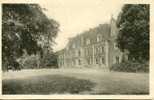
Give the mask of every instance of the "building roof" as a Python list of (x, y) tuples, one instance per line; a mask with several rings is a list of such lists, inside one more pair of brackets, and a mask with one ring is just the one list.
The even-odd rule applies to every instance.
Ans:
[(89, 39), (90, 39), (91, 43), (92, 44), (96, 42), (97, 35), (100, 35), (101, 36), (103, 40), (105, 40), (109, 39), (110, 35), (110, 25), (108, 24), (100, 24), (100, 25), (94, 28), (92, 28), (86, 31), (81, 33), (82, 34), (79, 34), (76, 36), (72, 38), (71, 37), (67, 45), (68, 46), (71, 48), (72, 45), (75, 44), (77, 45), (75, 46), (82, 46), (86, 45), (86, 40)]
[(94, 44), (97, 43), (97, 36), (100, 36), (101, 37), (101, 41), (106, 40), (110, 40), (114, 37), (110, 34), (115, 33), (117, 33), (116, 22), (117, 21), (113, 18), (112, 17), (109, 25), (108, 23), (97, 25), (99, 26), (90, 29), (81, 33), (74, 37), (70, 38), (68, 43), (65, 48), (57, 52), (61, 53), (59, 52), (64, 52), (65, 50), (73, 48), (74, 44), (76, 47), (75, 46), (75, 50), (78, 46), (79, 48), (87, 45), (86, 43), (88, 38), (90, 40), (90, 44)]

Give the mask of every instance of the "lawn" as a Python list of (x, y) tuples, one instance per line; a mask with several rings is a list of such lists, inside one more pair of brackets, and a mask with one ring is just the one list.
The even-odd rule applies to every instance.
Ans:
[(44, 75), (46, 76), (35, 77), (37, 76), (25, 79), (18, 79), (4, 80), (3, 83), (3, 94), (55, 94), (59, 93), (62, 94), (67, 93), (76, 94), (83, 91), (90, 91), (91, 89), (94, 85), (93, 83), (87, 80), (79, 79), (77, 79), (73, 77), (67, 77), (56, 75)]
[(7, 72), (3, 73), (2, 90), (3, 94), (148, 94), (149, 92), (149, 74), (147, 73), (133, 73), (113, 72), (108, 72), (98, 69), (40, 69), (38, 70), (24, 70), (17, 72)]

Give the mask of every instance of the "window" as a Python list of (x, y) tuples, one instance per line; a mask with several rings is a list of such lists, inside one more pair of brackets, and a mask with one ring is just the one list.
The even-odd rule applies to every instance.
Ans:
[(62, 65), (65, 65), (64, 61), (62, 61)]
[(72, 51), (72, 56), (76, 56), (75, 50)]
[[(74, 55), (78, 57), (79, 56), (81, 55), (79, 55), (80, 51), (79, 50), (75, 50), (74, 52), (75, 54)], [(70, 55), (69, 54), (69, 56), (70, 56)]]
[(90, 63), (90, 59), (87, 59), (88, 66)]
[(96, 64), (99, 64), (99, 61), (97, 57), (96, 60)]
[(88, 55), (90, 55), (91, 51), (90, 53), (90, 48), (88, 48)]
[(118, 49), (117, 45), (118, 44), (114, 43), (114, 49)]
[(87, 45), (90, 44), (90, 39), (87, 39), (86, 42)]
[(105, 64), (105, 60), (103, 56), (101, 59), (102, 60), (102, 64)]
[(99, 49), (101, 48), (97, 47), (96, 48), (96, 54), (100, 52)]
[(93, 62), (91, 57), (90, 60), (90, 64), (94, 63)]
[(74, 44), (73, 43), (72, 48), (75, 48), (77, 46)]
[(90, 49), (88, 48), (86, 48), (85, 52), (86, 56), (89, 56), (90, 54)]
[(92, 58), (88, 58), (87, 61), (89, 65), (92, 64)]
[(119, 57), (120, 56), (116, 56), (116, 63), (119, 63), (120, 62)]
[(97, 47), (95, 47), (94, 53), (97, 54)]
[(69, 46), (68, 47), (67, 45), (66, 50), (69, 50)]
[(74, 61), (73, 59), (73, 64), (76, 65), (75, 59)]
[(104, 47), (101, 47), (101, 52), (104, 53)]
[(101, 40), (101, 35), (97, 35), (97, 39), (96, 37), (97, 42), (100, 42)]
[(76, 65), (78, 65), (78, 59), (76, 59), (75, 62)]
[(78, 56), (81, 56), (81, 51), (79, 49), (78, 54)]
[(81, 64), (81, 60), (79, 58), (78, 63), (80, 66)]

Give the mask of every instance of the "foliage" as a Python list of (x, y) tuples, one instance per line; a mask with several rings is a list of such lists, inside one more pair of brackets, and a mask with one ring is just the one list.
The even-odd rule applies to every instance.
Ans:
[(21, 66), (22, 64), (23, 69), (30, 69), (39, 68), (39, 64), (38, 66), (39, 60), (39, 56), (37, 55), (28, 55), (19, 59), (21, 60), (19, 62)]
[(24, 57), (24, 56), (18, 60), (21, 60), (19, 62), (21, 66), (22, 64), (22, 68), (25, 69), (34, 69), (38, 68), (36, 69), (43, 68), (58, 68), (57, 63), (57, 56), (54, 54), (52, 53), (45, 56), (46, 57), (40, 58), (41, 57), (37, 54), (38, 55), (28, 55)]
[(149, 5), (147, 4), (127, 4), (122, 8), (122, 12), (119, 15), (117, 23), (117, 25), (119, 29), (119, 34), (117, 39), (118, 45), (119, 48), (124, 52), (126, 49), (129, 53), (129, 58), (132, 60), (140, 61), (145, 60), (149, 60), (149, 13), (150, 15), (149, 9)]
[(77, 79), (73, 77), (67, 77), (56, 75), (48, 75), (44, 76), (39, 76), (39, 78), (35, 77), (32, 77), (26, 80), (25, 79), (7, 80), (3, 80), (3, 94), (53, 94), (51, 93), (56, 94), (54, 93), (62, 94), (66, 93), (77, 94), (84, 91), (90, 91), (91, 89), (94, 85), (94, 83), (90, 81), (82, 79)]
[(23, 55), (25, 50), (29, 55), (39, 53), (37, 52), (42, 52), (42, 48), (45, 46), (50, 49), (50, 48), (54, 42), (54, 38), (56, 37), (58, 30), (59, 24), (55, 21), (51, 19), (48, 19), (47, 15), (46, 17), (39, 5), (33, 4), (3, 4), (2, 7), (3, 7), (2, 12), (3, 12), (2, 17), (2, 62), (3, 70), (8, 70), (8, 68), (9, 66), (14, 67), (14, 63), (17, 63), (16, 59), (17, 59)]
[(58, 67), (57, 63), (58, 65), (57, 59), (57, 55), (54, 54), (54, 53), (50, 53), (46, 55), (45, 54), (41, 61), (41, 66), (44, 66), (46, 68), (58, 68)]
[(127, 62), (120, 62), (122, 63), (111, 65), (113, 66), (109, 69), (115, 71), (129, 72), (149, 72), (149, 62), (144, 63), (146, 62), (138, 63), (140, 62), (125, 61)]

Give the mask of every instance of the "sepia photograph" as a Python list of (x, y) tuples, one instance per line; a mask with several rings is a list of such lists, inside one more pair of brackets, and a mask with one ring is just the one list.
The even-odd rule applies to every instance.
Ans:
[[(57, 94), (82, 95), (146, 95), (150, 93), (149, 84), (149, 75), (150, 71), (149, 64), (150, 56), (149, 52), (150, 44), (150, 4), (127, 4), (119, 2), (111, 3), (101, 0), (60, 0), (47, 0), (47, 2), (35, 3), (3, 3), (2, 6), (2, 95), (53, 95)], [(121, 100), (128, 100), (126, 99), (118, 99)]]

